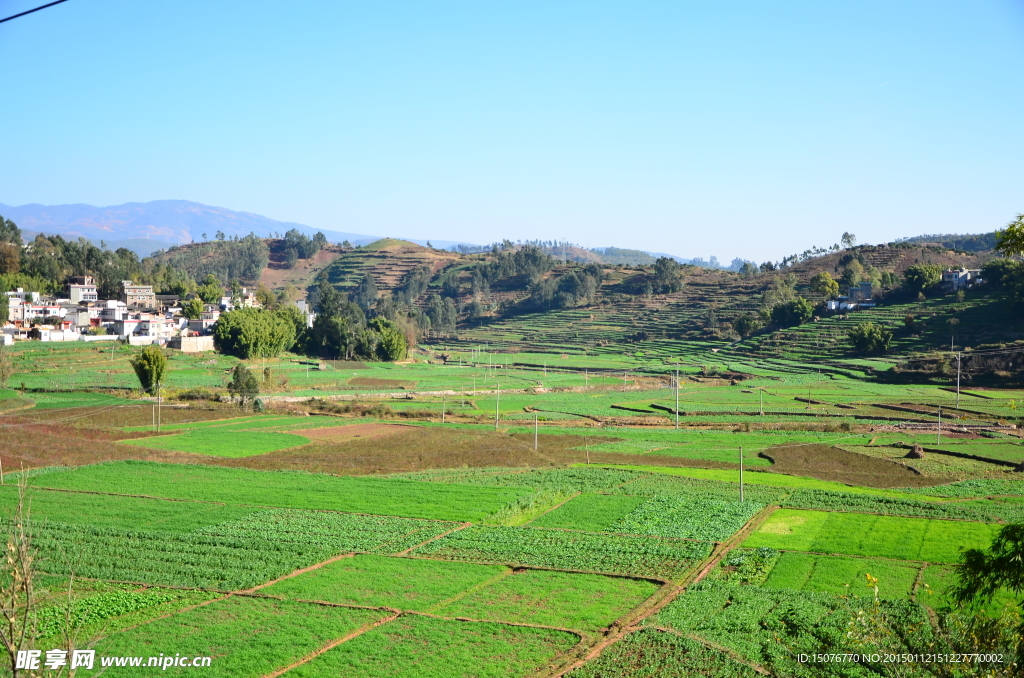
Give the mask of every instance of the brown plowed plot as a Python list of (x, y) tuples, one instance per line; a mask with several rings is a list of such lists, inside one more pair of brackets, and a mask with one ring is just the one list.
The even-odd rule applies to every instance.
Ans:
[(404, 389), (409, 388), (414, 388), (417, 382), (408, 380), (375, 378), (355, 377), (347, 381), (348, 385), (359, 386)]
[(366, 423), (368, 424), (359, 424), (302, 430), (301, 435), (317, 443), (321, 442), (332, 443), (344, 442), (361, 438), (377, 438), (410, 432), (411, 426), (392, 424)]
[(804, 476), (856, 485), (881, 488), (934, 486), (949, 481), (939, 478), (931, 478), (922, 476), (900, 463), (856, 453), (822, 444), (776, 447), (766, 450), (764, 454), (775, 462), (768, 470), (772, 472)]
[[(314, 444), (245, 458), (211, 460), (207, 463), (267, 470), (299, 470), (337, 474), (366, 474), (400, 472), (464, 467), (546, 467), (586, 461), (585, 451), (576, 449), (580, 444), (580, 437), (568, 435), (540, 435), (539, 451), (533, 451), (532, 435), (527, 443), (506, 433), (386, 424), (365, 424), (370, 427), (400, 430), (383, 435), (349, 437), (336, 441), (314, 438), (317, 429), (303, 430), (301, 434), (314, 439)], [(595, 463), (636, 464), (637, 454), (598, 454), (591, 452), (591, 460)], [(591, 443), (610, 442), (615, 438), (590, 438)], [(349, 431), (361, 425), (341, 427)]]

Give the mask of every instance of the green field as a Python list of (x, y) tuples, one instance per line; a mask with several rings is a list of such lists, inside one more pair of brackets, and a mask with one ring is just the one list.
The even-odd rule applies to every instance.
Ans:
[(727, 653), (711, 649), (700, 643), (666, 631), (651, 629), (642, 629), (633, 632), (601, 653), (598, 657), (568, 674), (569, 678), (609, 678), (613, 676), (625, 678), (653, 678), (667, 676), (697, 676), (709, 678), (754, 678), (759, 675), (754, 669), (731, 658)]
[(232, 458), (252, 456), (308, 444), (310, 440), (298, 435), (274, 432), (225, 431), (215, 428), (207, 428), (175, 435), (154, 437), (131, 440), (123, 443), (150, 449), (173, 450), (203, 455)]
[(278, 507), (361, 512), (445, 520), (480, 520), (528, 492), (522, 489), (485, 487), (461, 487), (452, 485), (372, 478), (339, 477), (301, 473), (285, 474), (204, 466), (169, 465), (144, 462), (113, 462), (32, 477), (32, 484), (42, 487), (100, 492), (115, 490), (119, 493), (159, 497)]
[(497, 621), (504, 621), (594, 631), (607, 626), (651, 596), (659, 586), (648, 581), (606, 576), (533, 570), (515, 572), (440, 608), (437, 613), (448, 616)]
[(867, 574), (878, 580), (878, 596), (888, 599), (903, 599), (911, 596), (920, 567), (887, 560), (785, 552), (776, 562), (763, 586), (770, 589), (825, 592), (839, 595), (874, 596)]
[(501, 566), (402, 558), (393, 558), (370, 555), (358, 555), (351, 558), (345, 558), (300, 576), (284, 580), (261, 590), (262, 593), (294, 599), (315, 600), (343, 604), (373, 607), (388, 607), (401, 610), (432, 611), (446, 601), (508, 573), (508, 569)]
[[(212, 657), (211, 666), (199, 669), (210, 676), (259, 676), (284, 668), (330, 641), (382, 618), (386, 614), (379, 611), (351, 609), (275, 600), (233, 597), (110, 635), (96, 645), (97, 654), (112, 656), (144, 656), (175, 655)], [(155, 669), (144, 666), (140, 668), (114, 667), (118, 675), (151, 675)], [(193, 668), (167, 668), (167, 673), (181, 674), (197, 671)]]
[(334, 678), (338, 676), (359, 676), (367, 678), (502, 678), (525, 675), (572, 648), (578, 642), (578, 636), (562, 631), (519, 627), (488, 623), (468, 623), (414, 616), (407, 616), (372, 630), (338, 646), (288, 673), (298, 678)]
[(644, 503), (645, 498), (625, 495), (608, 495), (587, 493), (576, 496), (554, 510), (543, 515), (529, 524), (534, 527), (562, 528), (590, 531), (602, 531), (608, 529), (638, 506)]
[(944, 563), (958, 562), (961, 549), (986, 547), (999, 529), (998, 525), (958, 521), (938, 520), (860, 514), (780, 509), (773, 514), (743, 543), (744, 548), (765, 546), (778, 549)]
[(710, 552), (710, 545), (700, 542), (644, 537), (632, 537), (557, 530), (514, 527), (471, 526), (418, 548), (413, 554), (455, 560), (499, 563), (514, 566), (529, 566), (659, 578), (677, 578)]

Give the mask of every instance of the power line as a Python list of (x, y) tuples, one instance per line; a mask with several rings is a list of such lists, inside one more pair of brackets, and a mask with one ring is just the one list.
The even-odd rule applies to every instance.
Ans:
[(0, 19), (0, 23), (6, 22), (44, 9), (64, 2), (67, 0), (55, 0), (55, 1), (8, 17)]

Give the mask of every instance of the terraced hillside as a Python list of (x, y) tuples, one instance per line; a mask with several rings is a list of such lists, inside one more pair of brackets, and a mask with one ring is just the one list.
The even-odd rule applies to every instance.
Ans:
[(391, 290), (398, 287), (403, 277), (418, 266), (430, 265), (435, 274), (448, 266), (461, 260), (462, 255), (442, 250), (435, 250), (397, 239), (385, 238), (364, 247), (346, 251), (315, 276), (313, 283), (318, 284), (324, 278), (340, 289), (345, 290), (355, 287), (365, 274), (371, 274), (379, 290)]

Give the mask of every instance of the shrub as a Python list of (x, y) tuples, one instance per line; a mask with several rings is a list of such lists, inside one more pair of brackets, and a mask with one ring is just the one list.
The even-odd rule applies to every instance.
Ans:
[(888, 351), (893, 336), (892, 332), (886, 331), (882, 326), (872, 322), (865, 322), (859, 324), (848, 332), (848, 339), (857, 351), (863, 354), (883, 354)]
[(771, 315), (772, 323), (779, 327), (789, 327), (803, 324), (813, 317), (813, 306), (805, 299), (798, 297), (796, 299), (780, 304), (772, 308)]
[(925, 264), (917, 264), (907, 268), (904, 274), (904, 286), (912, 293), (920, 293), (937, 285), (941, 280), (941, 276), (942, 270), (940, 266)]

